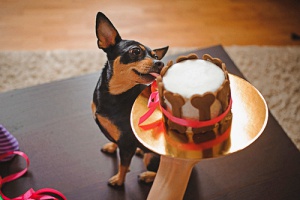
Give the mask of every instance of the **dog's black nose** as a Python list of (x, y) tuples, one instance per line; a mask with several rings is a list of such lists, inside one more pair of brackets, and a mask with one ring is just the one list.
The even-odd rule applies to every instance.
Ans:
[(158, 61), (154, 61), (154, 67), (159, 70), (160, 70), (164, 67), (164, 63), (162, 61), (156, 60)]

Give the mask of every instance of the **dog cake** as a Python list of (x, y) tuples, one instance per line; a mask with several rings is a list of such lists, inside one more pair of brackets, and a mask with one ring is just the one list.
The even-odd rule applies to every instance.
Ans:
[[(182, 142), (199, 145), (206, 143), (211, 143), (203, 149), (203, 157), (211, 157), (216, 154), (220, 154), (224, 150), (229, 147), (229, 136), (232, 118), (231, 107), (231, 99), (230, 84), (227, 70), (225, 65), (219, 58), (213, 58), (206, 53), (200, 60), (196, 54), (189, 54), (191, 55), (178, 57), (175, 64), (171, 61), (163, 68), (160, 74), (157, 78), (157, 84), (159, 95), (159, 99), (161, 106), (164, 111), (164, 121), (167, 128), (173, 131)], [(222, 139), (219, 138), (223, 135)]]

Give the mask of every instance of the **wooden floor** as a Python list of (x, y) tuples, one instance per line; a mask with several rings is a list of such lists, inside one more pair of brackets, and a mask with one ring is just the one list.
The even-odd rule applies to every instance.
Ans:
[(291, 40), (291, 33), (300, 34), (300, 0), (294, 0), (212, 0), (206, 1), (202, 0), (153, 0), (149, 1), (133, 0), (129, 1), (121, 0), (108, 1), (100, 0), (54, 0), (48, 1), (26, 0), (0, 0), (0, 50), (40, 50), (63, 49), (97, 49), (94, 26), (96, 13), (101, 10), (109, 17), (123, 38), (137, 40), (153, 48), (169, 45), (173, 47), (204, 47), (217, 44), (230, 45), (300, 45), (300, 40)]

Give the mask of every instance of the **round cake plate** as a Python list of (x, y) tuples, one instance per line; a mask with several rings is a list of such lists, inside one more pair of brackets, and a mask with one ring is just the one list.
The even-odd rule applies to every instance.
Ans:
[[(154, 128), (146, 130), (140, 127), (138, 123), (140, 118), (148, 111), (147, 105), (150, 94), (150, 90), (146, 89), (138, 97), (133, 105), (131, 115), (131, 125), (135, 135), (142, 144), (149, 149), (161, 155), (161, 159), (160, 166), (151, 190), (147, 199), (156, 199), (159, 197), (162, 199), (182, 199), (187, 185), (192, 168), (198, 162), (203, 158), (201, 146), (197, 150), (197, 145), (193, 144), (187, 144), (173, 136), (176, 135), (172, 130)], [(237, 76), (229, 74), (231, 93), (233, 103), (232, 106), (232, 112), (233, 116), (230, 137), (230, 147), (218, 154), (213, 153), (213, 157), (225, 155), (241, 150), (253, 143), (262, 133), (266, 125), (268, 117), (268, 110), (267, 105), (263, 97), (257, 89), (248, 82)], [(148, 124), (158, 120), (163, 120), (162, 112), (157, 108), (154, 112), (143, 124)], [(164, 192), (161, 192), (163, 188)]]

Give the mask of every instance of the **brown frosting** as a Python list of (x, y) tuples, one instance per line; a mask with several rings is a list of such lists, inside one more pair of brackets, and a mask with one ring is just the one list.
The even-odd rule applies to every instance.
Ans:
[[(211, 106), (214, 102), (216, 98), (213, 93), (207, 93), (203, 95), (199, 95), (197, 94), (192, 96), (191, 99), (191, 104), (196, 108), (199, 110), (199, 121), (203, 121), (210, 120), (211, 118), (211, 109), (210, 111)], [(213, 126), (206, 126), (208, 127), (197, 128), (193, 128), (193, 132), (196, 133), (204, 132), (210, 130), (211, 130), (215, 127)]]
[[(182, 107), (185, 103), (185, 101), (183, 97), (181, 95), (172, 93), (173, 92), (165, 91), (164, 90), (164, 95), (165, 97), (171, 105), (172, 107), (172, 115), (178, 118), (181, 118), (182, 116)], [(186, 131), (186, 127), (175, 123), (169, 120), (168, 119), (169, 123), (169, 127), (173, 127), (172, 128), (177, 130), (181, 133), (183, 133)]]

